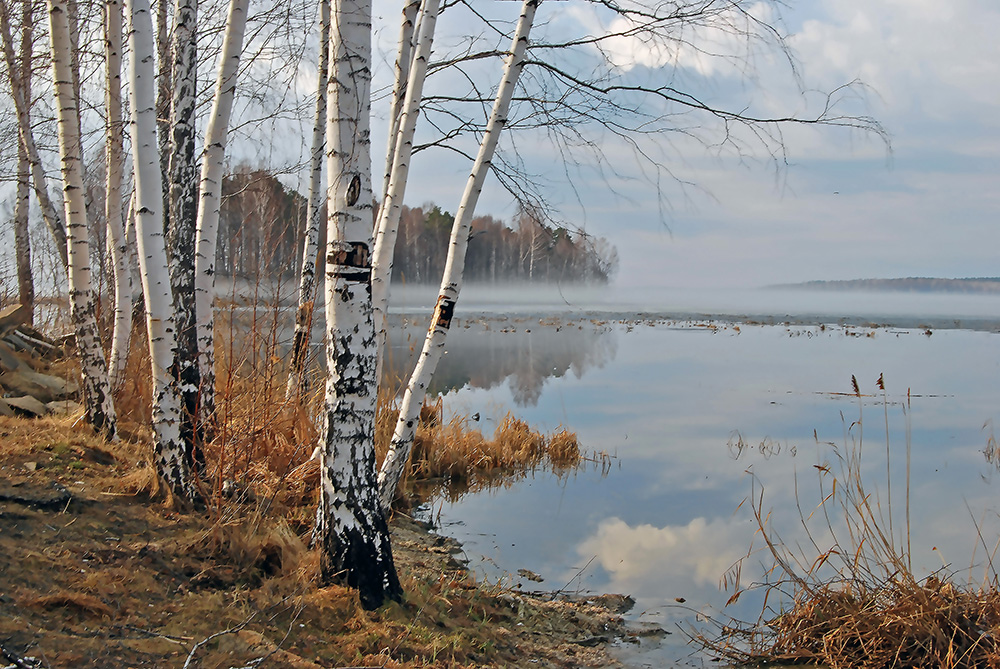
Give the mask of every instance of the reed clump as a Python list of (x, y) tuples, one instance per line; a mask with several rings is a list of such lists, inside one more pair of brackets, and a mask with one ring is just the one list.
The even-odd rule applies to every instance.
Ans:
[[(754, 491), (752, 506), (759, 534), (772, 564), (764, 583), (740, 589), (738, 584), (742, 563), (757, 553), (753, 548), (725, 579), (737, 583), (730, 604), (749, 589), (764, 589), (764, 607), (757, 621), (714, 620), (715, 632), (696, 632), (693, 639), (722, 659), (745, 667), (772, 664), (812, 664), (837, 669), (876, 669), (919, 667), (950, 669), (1000, 668), (1000, 582), (992, 566), (980, 584), (959, 582), (953, 574), (942, 571), (918, 578), (910, 560), (909, 476), (905, 483), (905, 520), (894, 527), (886, 437), (886, 485), (879, 491), (868, 490), (861, 474), (861, 417), (850, 426), (851, 442), (841, 449), (832, 444), (835, 464), (817, 465), (822, 501), (810, 514), (798, 508), (805, 541), (816, 553), (785, 544), (763, 507), (763, 491)], [(881, 376), (878, 382), (884, 406), (888, 406)], [(862, 397), (856, 382), (852, 379), (860, 407)], [(819, 519), (824, 527), (810, 528), (813, 519)], [(902, 403), (908, 420), (909, 397)], [(907, 442), (907, 473), (910, 455)]]
[(575, 434), (562, 429), (548, 436), (530, 427), (526, 422), (507, 413), (495, 430), (492, 438), (486, 438), (481, 431), (471, 426), (469, 416), (458, 415), (445, 422), (438, 418), (421, 421), (415, 441), (411, 461), (412, 477), (419, 479), (444, 478), (457, 483), (465, 482), (477, 477), (489, 477), (505, 471), (526, 470), (547, 466), (559, 473), (578, 467), (583, 458)]
[[(216, 395), (215, 422), (203, 447), (207, 471), (202, 472), (206, 495), (219, 511), (222, 522), (227, 522), (224, 510), (230, 500), (254, 503), (282, 514), (314, 503), (319, 477), (318, 461), (310, 458), (319, 441), (319, 429), (323, 408), (323, 380), (313, 376), (310, 392), (295, 398), (286, 398), (287, 357), (277, 342), (278, 321), (271, 317), (253, 317), (253, 335), (237, 335), (234, 314), (223, 312), (218, 319), (216, 346)], [(508, 412), (490, 438), (484, 435), (471, 417), (463, 415), (446, 417), (442, 397), (423, 404), (410, 460), (401, 487), (400, 503), (412, 496), (413, 486), (429, 480), (455, 494), (511, 483), (542, 467), (563, 475), (589, 460), (608, 467), (608, 455), (584, 455), (575, 434), (563, 428), (546, 435)], [(136, 329), (124, 384), (117, 393), (125, 433), (147, 443), (151, 385), (148, 353), (143, 346), (144, 332), (141, 323)], [(389, 379), (380, 386), (376, 416), (375, 436), (377, 464), (385, 457), (398, 416), (398, 399), (402, 381)], [(125, 487), (134, 492), (158, 493), (156, 477), (150, 466), (130, 474)], [(305, 511), (300, 522), (307, 523)]]

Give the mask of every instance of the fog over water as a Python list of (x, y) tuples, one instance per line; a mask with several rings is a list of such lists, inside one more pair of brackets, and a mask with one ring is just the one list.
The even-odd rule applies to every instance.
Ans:
[[(888, 420), (895, 532), (902, 543), (907, 432), (912, 453), (910, 489), (914, 569), (922, 576), (944, 566), (962, 577), (982, 577), (986, 561), (975, 530), (978, 523), (991, 549), (998, 536), (996, 469), (982, 454), (1000, 412), (1000, 299), (993, 296), (892, 293), (809, 293), (794, 291), (529, 291), (484, 292), (473, 287), (463, 292), (438, 383), (448, 411), (481, 415), (480, 427), (487, 433), (508, 409), (546, 431), (562, 425), (576, 432), (584, 449), (611, 453), (614, 465), (607, 475), (590, 466), (564, 480), (542, 471), (508, 488), (432, 505), (444, 532), (462, 540), (471, 568), (483, 578), (544, 590), (628, 593), (638, 600), (630, 617), (676, 633), (628, 651), (630, 666), (711, 666), (709, 658), (693, 655), (675, 626), (700, 626), (696, 612), (756, 619), (762, 600), (750, 593), (729, 609), (719, 581), (751, 545), (760, 548), (747, 498), (761, 494), (772, 526), (789, 545), (804, 544), (798, 508), (809, 514), (821, 498), (815, 465), (835, 464), (839, 454), (860, 442), (868, 490), (888, 509), (885, 424)], [(435, 291), (394, 292), (395, 313), (427, 311)], [(769, 560), (760, 552), (743, 565), (743, 584), (761, 578)], [(517, 576), (518, 569), (529, 569), (546, 579), (539, 585)], [(853, 397), (851, 375), (856, 376), (864, 397)], [(821, 544), (829, 530), (822, 525), (812, 528)], [(875, 387), (880, 374), (885, 377), (886, 396)], [(409, 334), (419, 342), (423, 321)]]
[[(630, 317), (641, 315), (665, 318), (714, 318), (724, 320), (758, 320), (768, 323), (801, 323), (888, 324), (912, 327), (923, 325), (972, 329), (992, 329), (1000, 325), (1000, 295), (983, 295), (956, 293), (837, 291), (779, 288), (694, 289), (661, 287), (625, 288), (614, 286), (550, 286), (542, 287), (514, 286), (498, 288), (470, 284), (462, 289), (457, 314), (493, 314), (522, 315), (567, 314)], [(430, 311), (436, 298), (437, 287), (392, 286), (392, 312)]]

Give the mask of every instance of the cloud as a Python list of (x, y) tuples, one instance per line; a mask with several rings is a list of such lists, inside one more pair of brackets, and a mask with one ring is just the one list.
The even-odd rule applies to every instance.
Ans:
[[(737, 72), (753, 52), (753, 40), (747, 37), (757, 20), (768, 25), (775, 17), (770, 4), (757, 2), (739, 11), (729, 8), (718, 11), (712, 10), (686, 20), (678, 20), (668, 23), (666, 29), (654, 32), (642, 29), (645, 21), (640, 14), (632, 15), (608, 12), (594, 6), (572, 7), (568, 13), (592, 35), (605, 37), (600, 46), (601, 53), (612, 66), (625, 73), (639, 67), (655, 69), (664, 68), (683, 68), (706, 77)], [(650, 11), (648, 3), (626, 1), (618, 4), (626, 9), (646, 13)], [(658, 8), (658, 14), (664, 14), (663, 8)]]
[(748, 522), (713, 520), (695, 518), (685, 525), (658, 527), (646, 524), (632, 526), (616, 516), (601, 522), (594, 534), (580, 543), (576, 551), (585, 560), (593, 556), (611, 578), (610, 591), (643, 594), (644, 598), (690, 596), (692, 587), (716, 587), (725, 573), (750, 545), (754, 527)]
[(951, 2), (893, 0), (877, 4), (860, 0), (827, 0), (816, 17), (805, 20), (791, 42), (805, 66), (807, 76), (816, 77), (828, 84), (860, 77), (875, 88), (889, 109), (901, 113), (920, 112), (941, 120), (970, 115), (984, 121), (995, 118), (1000, 102), (988, 82), (1000, 80), (1000, 42), (993, 38), (1000, 30), (1000, 9), (995, 3), (982, 0), (955, 0)]

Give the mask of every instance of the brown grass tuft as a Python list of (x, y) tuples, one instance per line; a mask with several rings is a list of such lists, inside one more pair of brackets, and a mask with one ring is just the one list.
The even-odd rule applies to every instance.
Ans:
[[(909, 484), (906, 480), (906, 518), (899, 536), (893, 533), (891, 501), (867, 490), (861, 471), (861, 415), (848, 431), (859, 435), (842, 449), (832, 443), (836, 464), (816, 465), (822, 498), (818, 508), (806, 515), (799, 506), (800, 521), (817, 555), (784, 544), (763, 507), (763, 491), (753, 493), (752, 507), (760, 536), (773, 563), (766, 583), (750, 587), (764, 589), (764, 609), (755, 623), (737, 620), (715, 621), (719, 630), (713, 635), (699, 632), (692, 635), (704, 648), (739, 666), (757, 666), (776, 663), (821, 665), (835, 669), (882, 669), (894, 667), (932, 667), (942, 669), (972, 669), (1000, 667), (1000, 591), (995, 571), (981, 585), (954, 582), (952, 575), (939, 572), (921, 580), (913, 572), (910, 559)], [(726, 576), (737, 583), (730, 603), (744, 593), (738, 586), (740, 563)], [(821, 551), (817, 537), (829, 535), (831, 544)], [(810, 519), (822, 519), (826, 526), (811, 530)], [(777, 615), (768, 605), (783, 601)], [(861, 402), (857, 381), (852, 376), (852, 387)], [(877, 384), (886, 400), (882, 377)], [(746, 559), (758, 557), (752, 547)], [(908, 421), (909, 401), (903, 402)]]
[(24, 595), (18, 598), (18, 602), (21, 606), (47, 609), (68, 608), (77, 610), (86, 613), (104, 617), (114, 617), (115, 611), (109, 606), (93, 595), (71, 591), (62, 591), (46, 595)]

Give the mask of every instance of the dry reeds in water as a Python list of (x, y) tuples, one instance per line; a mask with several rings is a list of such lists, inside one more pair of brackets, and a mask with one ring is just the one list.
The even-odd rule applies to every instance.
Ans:
[[(763, 492), (755, 493), (752, 505), (759, 533), (773, 562), (766, 585), (751, 586), (765, 589), (764, 609), (757, 622), (713, 621), (719, 626), (714, 634), (698, 633), (693, 636), (704, 648), (726, 660), (743, 666), (779, 663), (807, 663), (838, 669), (883, 669), (893, 667), (930, 667), (946, 669), (1000, 668), (1000, 592), (995, 571), (980, 585), (954, 583), (951, 574), (937, 573), (919, 580), (910, 566), (908, 507), (900, 538), (895, 536), (890, 529), (891, 504), (883, 509), (876, 494), (868, 492), (861, 475), (861, 438), (835, 453), (839, 463), (839, 475), (829, 466), (817, 466), (823, 499), (813, 514), (798, 513), (816, 555), (785, 546), (763, 508)], [(808, 519), (822, 518), (832, 542), (822, 551)], [(776, 615), (767, 601), (786, 600)], [(879, 381), (883, 402), (887, 401), (881, 377)], [(729, 602), (735, 601), (744, 592), (738, 589)], [(738, 581), (740, 563), (731, 574)], [(862, 396), (855, 381), (855, 395)], [(908, 417), (909, 401), (903, 407)]]

